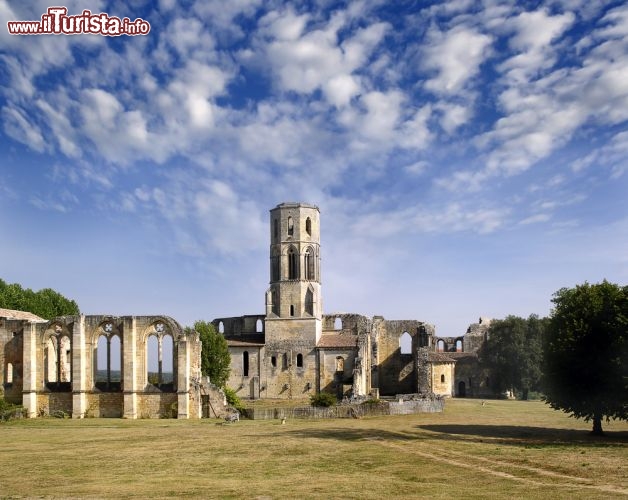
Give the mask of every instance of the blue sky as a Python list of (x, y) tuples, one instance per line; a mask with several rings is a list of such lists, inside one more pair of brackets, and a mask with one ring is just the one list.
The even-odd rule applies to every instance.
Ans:
[(149, 21), (152, 30), (145, 36), (111, 38), (95, 35), (10, 36), (5, 21), (39, 19), (51, 3), (0, 0), (0, 231), (0, 278), (35, 289), (49, 286), (76, 300), (85, 314), (169, 314), (185, 325), (199, 319), (262, 313), (268, 280), (268, 210), (287, 200), (317, 204), (321, 209), (323, 304), (325, 312), (353, 312), (395, 319), (419, 319), (436, 325), (439, 336), (459, 335), (480, 316), (549, 314), (554, 291), (588, 280), (628, 283), (628, 7), (621, 2), (578, 0), (522, 2), (475, 1), (401, 2), (161, 1), (65, 1), (70, 15), (87, 10)]

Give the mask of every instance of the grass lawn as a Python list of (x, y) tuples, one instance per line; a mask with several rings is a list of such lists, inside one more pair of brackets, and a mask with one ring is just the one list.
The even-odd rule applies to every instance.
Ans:
[(227, 425), (214, 420), (197, 421), (96, 419), (76, 420), (36, 419), (0, 424), (0, 497), (97, 497), (154, 498), (179, 497), (228, 498), (560, 498), (628, 498), (628, 422), (605, 422), (606, 438), (590, 437), (590, 424), (567, 417), (540, 402), (488, 401), (483, 407), (480, 400), (447, 400), (445, 413), (341, 420), (288, 420), (284, 426), (278, 421), (244, 421)]

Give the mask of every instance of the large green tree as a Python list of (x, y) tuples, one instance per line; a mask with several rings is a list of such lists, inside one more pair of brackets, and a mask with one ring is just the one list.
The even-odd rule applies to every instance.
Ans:
[(610, 283), (605, 280), (598, 284), (585, 283), (574, 288), (563, 288), (554, 294), (554, 304), (544, 348), (544, 390), (546, 402), (553, 408), (562, 410), (578, 418), (593, 422), (592, 434), (603, 435), (602, 419), (628, 419), (628, 287)]
[(227, 342), (223, 335), (217, 332), (213, 324), (203, 321), (198, 321), (194, 323), (194, 328), (199, 334), (202, 345), (201, 366), (202, 374), (210, 377), (210, 381), (215, 385), (219, 387), (224, 387), (229, 377), (231, 358), (228, 348)]
[(492, 387), (496, 392), (513, 391), (520, 394), (522, 399), (527, 399), (530, 391), (538, 389), (541, 378), (542, 352), (542, 340), (548, 319), (532, 315), (527, 319), (511, 315), (502, 320), (493, 320), (490, 325), (487, 340), (480, 350), (479, 355), (482, 365), (489, 369), (491, 374), (490, 378)]
[(46, 288), (35, 292), (29, 288), (24, 289), (18, 283), (8, 284), (0, 278), (0, 308), (10, 309), (30, 312), (45, 319), (51, 319), (58, 316), (79, 314), (79, 309), (77, 303), (73, 300), (68, 299), (59, 293), (50, 288)]

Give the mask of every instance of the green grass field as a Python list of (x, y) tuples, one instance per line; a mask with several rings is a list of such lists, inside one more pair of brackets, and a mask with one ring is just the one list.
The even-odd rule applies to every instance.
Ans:
[(91, 419), (81, 420), (35, 419), (0, 424), (0, 497), (93, 497), (156, 498), (179, 497), (226, 498), (468, 498), (628, 498), (628, 422), (605, 423), (606, 438), (595, 438), (589, 435), (590, 425), (552, 410), (540, 402), (488, 401), (484, 407), (479, 400), (450, 400), (444, 413), (342, 420), (288, 420), (285, 425), (276, 421), (244, 421), (227, 425), (212, 419), (199, 421)]

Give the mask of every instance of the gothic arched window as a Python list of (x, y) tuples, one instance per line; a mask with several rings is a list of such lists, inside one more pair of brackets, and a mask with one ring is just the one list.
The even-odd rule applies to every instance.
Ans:
[(280, 281), (280, 258), (279, 254), (277, 250), (273, 250), (271, 261), (271, 281)]
[(292, 236), (294, 231), (294, 226), (292, 217), (288, 217), (287, 226), (287, 232), (288, 236)]
[(313, 316), (314, 314), (313, 299), (313, 292), (309, 287), (305, 295), (305, 313)]
[(310, 280), (315, 280), (314, 263), (314, 256), (313, 251), (310, 246), (306, 251), (304, 257), (305, 279)]
[(299, 279), (299, 258), (298, 254), (294, 248), (295, 247), (291, 247), (288, 251), (288, 279), (293, 280)]
[(311, 231), (311, 219), (308, 217), (306, 220), (306, 230), (307, 234), (311, 236), (312, 232)]

